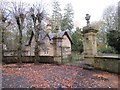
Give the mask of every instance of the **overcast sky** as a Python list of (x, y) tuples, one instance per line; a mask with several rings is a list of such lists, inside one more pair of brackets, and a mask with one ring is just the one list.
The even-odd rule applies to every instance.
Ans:
[(60, 0), (61, 3), (64, 3), (71, 2), (73, 6), (75, 15), (74, 16), (75, 20), (74, 18), (76, 26), (83, 27), (85, 24), (86, 26), (85, 16), (88, 12), (91, 16), (91, 21), (90, 19), (91, 22), (94, 21), (100, 20), (102, 16), (104, 9), (108, 7), (110, 5), (118, 4), (116, 3), (120, 0)]
[[(86, 25), (85, 16), (88, 12), (91, 16), (91, 20), (90, 20), (91, 22), (100, 20), (102, 16), (104, 9), (108, 7), (110, 5), (118, 4), (116, 3), (120, 0), (57, 0), (60, 2), (62, 10), (67, 3), (72, 3), (74, 11), (74, 18), (75, 26), (77, 26), (82, 27)], [(43, 1), (43, 4), (46, 4), (46, 8), (49, 8), (50, 10), (49, 6), (51, 6), (51, 1), (53, 0), (20, 0), (28, 3), (31, 3)], [(10, 1), (19, 1), (17, 0), (7, 0)]]

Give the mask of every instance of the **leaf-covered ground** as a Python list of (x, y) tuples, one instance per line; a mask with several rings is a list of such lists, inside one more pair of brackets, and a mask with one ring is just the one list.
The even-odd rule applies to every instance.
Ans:
[(15, 64), (6, 64), (8, 65), (3, 65), (2, 70), (2, 88), (118, 88), (119, 85), (118, 84), (120, 83), (118, 79), (118, 75), (116, 74), (106, 72), (102, 71), (94, 70), (85, 70), (79, 67), (75, 66), (59, 65), (60, 66), (49, 64), (42, 64), (38, 65), (30, 64), (25, 64), (20, 68)]

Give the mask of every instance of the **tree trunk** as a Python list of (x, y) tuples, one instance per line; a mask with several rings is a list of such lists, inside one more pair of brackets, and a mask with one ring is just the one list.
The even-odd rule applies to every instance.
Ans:
[(35, 57), (35, 62), (33, 63), (38, 64), (39, 62), (39, 45), (38, 47), (39, 43), (38, 41), (39, 37), (39, 30), (37, 28), (36, 24), (34, 24), (35, 31), (34, 35), (35, 33), (35, 53), (34, 51)]
[(4, 55), (4, 47), (3, 49), (4, 41), (4, 34), (5, 30), (6, 29), (2, 28), (2, 58)]
[(35, 53), (34, 51), (35, 55), (35, 62), (33, 63), (38, 64), (39, 62), (39, 52), (38, 43), (36, 41), (35, 48)]
[(21, 64), (22, 64), (22, 26), (20, 26), (19, 29), (19, 40), (18, 53), (18, 63)]

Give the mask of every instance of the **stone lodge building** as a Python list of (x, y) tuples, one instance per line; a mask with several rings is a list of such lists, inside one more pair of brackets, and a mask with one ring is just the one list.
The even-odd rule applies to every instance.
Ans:
[[(44, 31), (40, 31), (39, 34), (39, 42), (40, 40), (39, 51), (40, 49), (39, 54), (41, 56), (57, 56), (57, 57), (59, 56), (66, 57), (70, 55), (71, 53), (71, 48), (72, 40), (70, 36), (68, 31), (62, 31), (57, 29), (57, 32), (56, 33), (52, 33), (51, 30), (51, 26), (49, 25), (47, 25), (47, 29)], [(25, 49), (27, 53), (25, 54), (28, 56), (34, 56), (35, 40), (34, 33), (32, 32), (30, 39), (29, 39)]]

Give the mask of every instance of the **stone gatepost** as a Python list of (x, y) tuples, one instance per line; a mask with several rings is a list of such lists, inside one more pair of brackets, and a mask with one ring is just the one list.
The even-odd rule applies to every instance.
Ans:
[(54, 37), (53, 39), (54, 45), (54, 62), (61, 64), (62, 63), (61, 58), (61, 49), (60, 45), (62, 42), (62, 38), (58, 37)]
[(83, 27), (83, 40), (84, 54), (85, 64), (93, 65), (94, 63), (94, 56), (97, 55), (97, 48), (96, 37), (98, 30), (94, 29), (94, 27), (90, 26), (90, 21), (89, 23), (90, 15), (89, 18), (87, 17), (88, 13), (85, 18), (86, 18), (87, 22), (87, 26)]
[[(61, 52), (62, 42), (62, 37), (60, 37), (58, 33), (57, 31), (56, 35), (53, 39), (54, 45), (54, 62), (60, 64), (62, 63), (62, 56)], [(58, 32), (59, 28), (57, 26), (56, 29)]]

